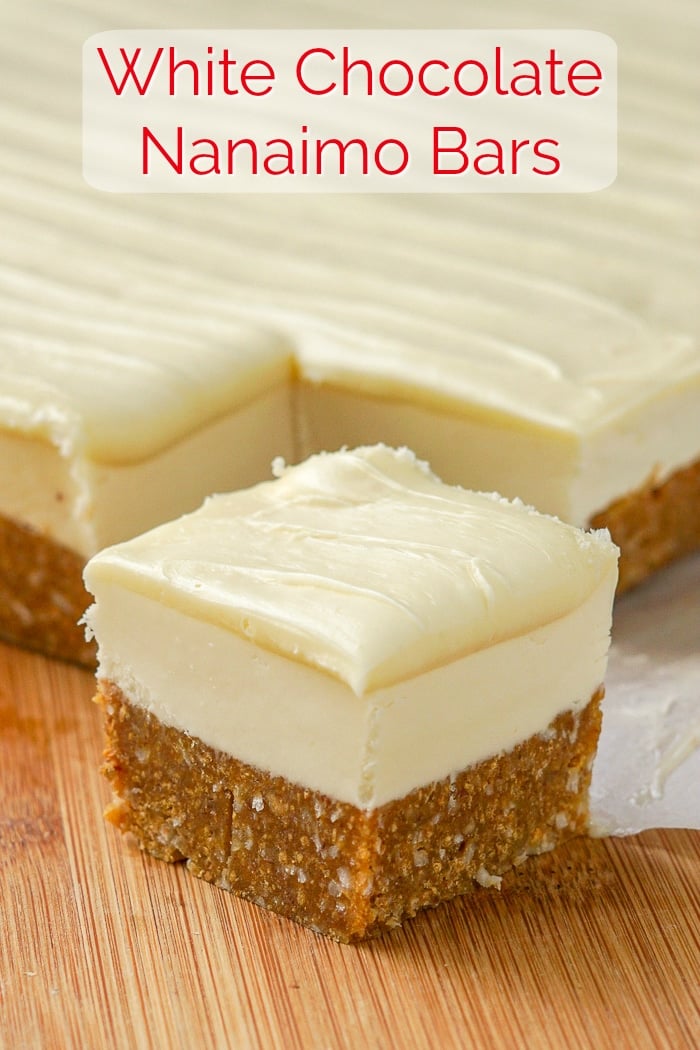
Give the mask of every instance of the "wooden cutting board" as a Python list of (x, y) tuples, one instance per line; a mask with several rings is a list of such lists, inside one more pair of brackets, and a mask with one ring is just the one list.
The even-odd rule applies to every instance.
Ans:
[(188, 876), (181, 866), (162, 865), (129, 847), (100, 817), (109, 792), (96, 770), (100, 760), (101, 730), (90, 674), (0, 645), (0, 1046), (3, 1050), (129, 1048), (320, 1050), (340, 1048), (597, 1048), (697, 1048), (700, 1044), (700, 832), (655, 832), (623, 840), (581, 841), (568, 849), (525, 865), (499, 892), (484, 890), (424, 914), (387, 937), (355, 948), (335, 944)]

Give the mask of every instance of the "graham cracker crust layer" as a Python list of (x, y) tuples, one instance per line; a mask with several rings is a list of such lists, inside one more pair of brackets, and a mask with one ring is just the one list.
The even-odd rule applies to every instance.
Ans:
[(96, 648), (94, 642), (86, 642), (83, 628), (77, 623), (91, 601), (81, 579), (85, 561), (72, 550), (55, 542), (29, 527), (0, 515), (0, 637), (15, 644), (66, 660), (94, 668), (96, 663)]
[(591, 519), (591, 528), (609, 528), (613, 540), (620, 548), (618, 594), (636, 586), (656, 571), (673, 561), (700, 548), (700, 459), (687, 467), (676, 471), (663, 482), (658, 484), (652, 479), (642, 488), (615, 501)]
[(424, 786), (375, 810), (363, 810), (245, 764), (160, 721), (144, 709), (131, 703), (111, 682), (101, 681), (96, 699), (105, 710), (106, 744), (103, 769), (116, 795), (105, 816), (122, 831), (132, 834), (140, 848), (164, 861), (185, 861), (192, 874), (342, 942), (358, 941), (397, 926), (419, 911), (481, 886), (496, 886), (506, 870), (587, 830), (590, 773), (600, 728), (601, 688), (581, 712), (560, 714), (544, 733), (452, 777)]

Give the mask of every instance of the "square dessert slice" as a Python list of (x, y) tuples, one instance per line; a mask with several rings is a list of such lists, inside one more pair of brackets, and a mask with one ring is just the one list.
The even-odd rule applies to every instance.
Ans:
[(185, 859), (192, 873), (337, 939), (354, 941), (400, 924), (419, 910), (481, 885), (496, 885), (507, 868), (586, 830), (589, 777), (597, 740), (618, 552), (605, 532), (587, 534), (516, 502), (446, 486), (408, 451), (377, 446), (318, 455), (249, 490), (212, 497), (196, 512), (98, 554), (87, 564), (85, 583), (96, 598), (85, 619), (99, 646), (99, 697), (107, 717), (105, 770), (116, 796), (107, 816), (151, 854), (169, 861)]
[(205, 339), (181, 328), (155, 334), (136, 322), (82, 324), (67, 317), (49, 326), (38, 307), (34, 314), (32, 339), (6, 331), (0, 358), (0, 637), (50, 654), (94, 666), (95, 652), (77, 623), (90, 601), (81, 579), (85, 563), (100, 547), (125, 539), (197, 507), (210, 492), (249, 485), (266, 475), (271, 457), (282, 449), (291, 454), (290, 358), (280, 341), (238, 323)]

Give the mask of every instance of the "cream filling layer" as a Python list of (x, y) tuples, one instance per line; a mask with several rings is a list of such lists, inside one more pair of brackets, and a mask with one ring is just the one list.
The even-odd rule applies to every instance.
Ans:
[(293, 456), (293, 445), (289, 384), (278, 384), (227, 416), (193, 431), (180, 441), (140, 461), (122, 464), (104, 464), (63, 454), (54, 443), (0, 429), (0, 513), (43, 534), (87, 559), (106, 545), (122, 541), (168, 519), (195, 509), (212, 492), (243, 488), (270, 476), (270, 464), (277, 455)]
[(393, 685), (358, 696), (345, 683), (297, 661), (269, 651), (221, 627), (202, 621), (111, 582), (100, 582), (87, 621), (99, 642), (99, 676), (118, 685), (130, 702), (145, 708), (160, 720), (243, 762), (363, 809), (377, 807), (430, 782), (450, 776), (542, 732), (560, 712), (581, 710), (604, 679), (609, 641), (610, 609), (614, 579), (606, 578), (581, 606), (551, 623)]
[(615, 500), (643, 487), (651, 479), (661, 481), (700, 457), (700, 383), (696, 382), (659, 393), (643, 405), (585, 436), (564, 430), (534, 426), (523, 419), (494, 417), (475, 412), (440, 411), (437, 407), (384, 396), (380, 397), (324, 384), (301, 384), (299, 430), (302, 456), (309, 455), (321, 448), (331, 450), (383, 441), (391, 445), (405, 444), (430, 463), (432, 468), (445, 482), (485, 491), (494, 490), (511, 499), (518, 497), (548, 514), (584, 528), (594, 515)]

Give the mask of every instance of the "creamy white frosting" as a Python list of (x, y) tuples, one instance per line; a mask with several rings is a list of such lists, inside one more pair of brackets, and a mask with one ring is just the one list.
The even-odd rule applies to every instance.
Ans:
[(197, 337), (169, 333), (162, 335), (151, 326), (94, 320), (94, 324), (63, 319), (60, 339), (54, 335), (54, 325), (39, 316), (33, 324), (35, 339), (11, 323), (4, 331), (0, 357), (0, 419), (6, 429), (49, 441), (65, 455), (80, 454), (102, 464), (142, 462), (217, 419), (240, 408), (290, 378), (290, 352), (275, 339), (248, 325), (228, 326), (225, 337), (214, 329)]
[[(696, 11), (691, 0), (640, 17), (634, 6), (591, 1), (554, 8), (543, 0), (527, 5), (431, 5), (430, 25), (587, 27), (607, 32), (618, 41), (620, 60), (620, 174), (615, 186), (598, 194), (554, 197), (221, 197), (205, 195), (112, 196), (89, 190), (80, 177), (80, 45), (90, 34), (117, 25), (231, 25), (231, 6), (211, 0), (193, 12), (190, 4), (127, 0), (111, 15), (103, 7), (33, 1), (5, 6), (0, 17), (0, 58), (6, 81), (0, 112), (3, 158), (0, 174), (0, 318), (0, 427), (43, 438), (102, 465), (141, 461), (256, 398), (293, 368), (302, 379), (357, 398), (413, 406), (442, 420), (463, 420), (451, 440), (482, 442), (494, 451), (488, 487), (537, 500), (544, 508), (582, 524), (609, 499), (698, 458), (700, 440), (697, 272), (700, 266), (696, 180), (700, 159), (694, 102), (698, 68), (690, 31)], [(362, 0), (349, 13), (331, 0), (321, 7), (298, 0), (295, 4), (237, 5), (234, 19), (241, 25), (425, 25), (425, 7), (416, 1), (371, 6)], [(502, 455), (521, 437), (552, 452), (514, 472)], [(405, 431), (378, 436), (405, 442), (436, 461), (427, 438), (407, 421)], [(348, 436), (338, 416), (327, 443), (376, 440), (368, 430)], [(48, 58), (24, 45), (35, 34), (51, 41)], [(538, 494), (547, 475), (558, 474), (552, 489)], [(459, 480), (482, 486), (481, 476), (465, 474)]]
[(245, 761), (355, 804), (370, 807), (454, 772), (544, 730), (560, 711), (581, 708), (604, 678), (618, 552), (605, 532), (586, 534), (517, 503), (445, 486), (408, 452), (379, 447), (320, 455), (251, 490), (209, 499), (199, 511), (97, 555), (86, 567), (85, 579), (96, 600), (86, 619), (99, 644), (100, 675), (118, 684), (133, 702), (146, 707), (160, 718)]
[(331, 673), (360, 695), (557, 620), (582, 603), (602, 583), (616, 576), (617, 550), (604, 532), (586, 533), (499, 497), (447, 487), (408, 451), (378, 446), (316, 456), (284, 471), (279, 479), (241, 492), (211, 497), (198, 511), (96, 555), (84, 572), (88, 589), (95, 593), (104, 581), (115, 582), (197, 618), (222, 626), (267, 648)]

